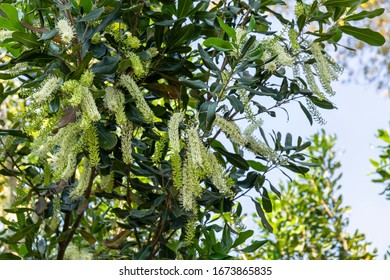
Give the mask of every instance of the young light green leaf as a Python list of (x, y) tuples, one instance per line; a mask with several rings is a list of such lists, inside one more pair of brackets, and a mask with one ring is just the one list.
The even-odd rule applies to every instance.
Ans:
[(226, 33), (235, 43), (236, 39), (236, 33), (234, 29), (234, 28), (231, 27), (224, 23), (222, 19), (218, 17), (218, 22), (221, 27)]
[(203, 44), (207, 47), (212, 47), (220, 51), (230, 51), (234, 48), (233, 47), (230, 42), (224, 40), (220, 38), (215, 37), (211, 37), (207, 39), (206, 39)]

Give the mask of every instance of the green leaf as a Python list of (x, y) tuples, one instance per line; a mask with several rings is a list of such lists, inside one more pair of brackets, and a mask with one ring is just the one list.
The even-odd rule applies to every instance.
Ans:
[(92, 244), (96, 243), (97, 240), (96, 240), (92, 234), (84, 230), (81, 230), (80, 228), (79, 232), (82, 237), (90, 244), (92, 245)]
[(50, 101), (49, 106), (49, 108), (50, 112), (55, 113), (57, 113), (60, 107), (60, 98), (57, 94), (54, 99)]
[(357, 21), (361, 20), (365, 18), (373, 18), (379, 16), (383, 14), (385, 10), (384, 8), (382, 8), (372, 11), (363, 11), (359, 13), (352, 15), (348, 16), (343, 20), (347, 21)]
[(259, 202), (257, 201), (253, 198), (251, 198), (255, 205), (256, 211), (258, 215), (261, 220), (262, 224), (269, 232), (273, 233), (273, 229), (272, 227), (267, 220), (263, 210)]
[(242, 252), (247, 253), (252, 253), (262, 246), (268, 242), (268, 240), (259, 240), (261, 241), (256, 241), (251, 244), (251, 245), (246, 247), (245, 249), (241, 250)]
[(238, 238), (236, 239), (231, 247), (234, 248), (242, 244), (255, 233), (254, 232), (253, 230), (246, 230), (248, 231), (240, 232)]
[(3, 253), (1, 254), (0, 255), (0, 260), (21, 260), (22, 258), (18, 256), (11, 253)]
[(264, 187), (263, 189), (262, 200), (262, 204), (264, 209), (267, 213), (271, 213), (272, 211), (272, 203), (270, 198), (268, 194), (268, 192)]
[(29, 139), (29, 136), (22, 131), (23, 130), (10, 129), (8, 130), (4, 129), (0, 129), (0, 135), (8, 135), (18, 137)]
[(215, 37), (211, 37), (211, 38), (206, 39), (203, 44), (207, 47), (212, 47), (220, 51), (230, 51), (234, 48), (233, 47), (230, 42), (224, 40), (220, 38)]
[(58, 34), (58, 30), (57, 29), (54, 29), (50, 30), (42, 34), (38, 41), (47, 40), (51, 39), (57, 35)]
[(80, 2), (79, 2), (81, 7), (83, 8), (85, 13), (89, 13), (92, 10), (93, 6), (93, 1), (91, 0), (80, 0)]
[(133, 259), (136, 260), (144, 260), (148, 259), (152, 251), (152, 247), (151, 245), (147, 245), (140, 249), (140, 251), (138, 253), (134, 254)]
[(367, 28), (360, 28), (352, 26), (348, 26), (344, 25), (346, 26), (340, 26), (339, 29), (344, 33), (354, 37), (359, 40), (363, 41), (373, 46), (382, 46), (385, 42), (386, 41), (384, 37), (379, 33)]
[(206, 101), (200, 106), (199, 111), (199, 125), (202, 130), (206, 133), (209, 133), (212, 127), (212, 124), (215, 119), (216, 115), (215, 113), (216, 111), (217, 104), (216, 102)]
[(15, 7), (15, 5), (3, 3), (3, 4), (0, 5), (0, 10), (2, 10), (4, 12), (8, 19), (8, 22), (14, 27), (13, 31), (14, 30), (24, 31), (25, 30), (24, 26), (20, 23), (19, 18), (18, 11)]
[(234, 29), (234, 28), (231, 27), (225, 24), (222, 19), (218, 17), (217, 19), (220, 26), (226, 33), (234, 42), (237, 40), (236, 37), (236, 33)]
[(93, 65), (92, 64), (91, 70), (96, 74), (114, 74), (118, 66), (118, 64), (121, 58), (119, 55), (115, 55), (113, 56), (107, 56), (103, 58), (103, 60)]
[(286, 168), (295, 173), (302, 174), (304, 174), (310, 171), (310, 169), (306, 167), (302, 166), (297, 166), (299, 165), (294, 164), (291, 162), (290, 161), (288, 165), (280, 165), (285, 168)]
[(134, 209), (130, 211), (130, 215), (131, 217), (140, 219), (150, 215), (153, 214), (154, 210), (154, 209), (150, 208), (152, 209), (142, 210), (140, 210)]
[(228, 99), (230, 103), (237, 112), (243, 113), (244, 111), (244, 106), (240, 99), (239, 99), (233, 95), (228, 95), (227, 98)]
[(198, 44), (198, 50), (200, 55), (201, 55), (203, 63), (207, 68), (213, 71), (220, 73), (221, 71), (217, 65), (212, 61), (212, 59), (206, 51), (202, 48), (200, 44)]
[(12, 33), (12, 38), (17, 41), (24, 45), (28, 48), (35, 48), (40, 46), (44, 43), (38, 40), (40, 39), (35, 35), (35, 34), (17, 31)]
[(108, 150), (112, 149), (116, 146), (118, 139), (117, 140), (117, 135), (109, 130), (101, 123), (97, 123), (96, 125), (97, 127), (97, 131), (99, 142), (99, 146), (104, 149)]
[(304, 113), (309, 121), (312, 126), (313, 124), (313, 120), (312, 116), (306, 107), (300, 102), (299, 103), (301, 108)]
[(328, 0), (324, 2), (323, 5), (329, 7), (352, 7), (360, 4), (362, 0)]
[(200, 80), (189, 80), (185, 78), (181, 77), (179, 78), (179, 82), (180, 82), (185, 85), (191, 88), (196, 89), (204, 89), (208, 87), (208, 85)]
[(314, 96), (309, 96), (309, 99), (317, 106), (324, 109), (332, 109), (336, 108), (331, 102), (325, 99), (321, 99), (313, 95)]
[(104, 7), (101, 7), (97, 9), (90, 12), (85, 16), (81, 18), (78, 22), (87, 22), (94, 21), (100, 18), (100, 17), (104, 11)]
[(193, 1), (187, 0), (178, 0), (178, 5), (176, 13), (177, 18), (186, 17), (193, 8)]
[(39, 227), (39, 223), (35, 224), (33, 224), (28, 226), (17, 232), (8, 239), (9, 243), (13, 244), (24, 238), (25, 236), (34, 230)]
[(233, 153), (231, 153), (222, 148), (218, 147), (214, 147), (215, 150), (226, 157), (227, 161), (233, 165), (241, 169), (245, 170), (249, 170), (249, 165), (245, 159), (241, 156), (237, 154)]
[(267, 171), (268, 169), (268, 167), (259, 162), (252, 160), (247, 160), (248, 163), (250, 167), (257, 171), (262, 172)]

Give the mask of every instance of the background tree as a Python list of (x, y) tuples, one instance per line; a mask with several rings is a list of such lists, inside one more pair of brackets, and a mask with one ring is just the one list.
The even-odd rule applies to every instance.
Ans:
[[(386, 195), (386, 199), (390, 201), (390, 136), (388, 130), (379, 129), (377, 134), (377, 138), (383, 142), (383, 146), (378, 147), (380, 154), (378, 159), (370, 159), (372, 166), (375, 170), (373, 173), (375, 177), (373, 180), (373, 182), (379, 183), (384, 185), (385, 189), (381, 194)], [(386, 259), (390, 257), (390, 251), (387, 251)]]
[[(53, 258), (140, 259), (231, 259), (237, 251), (258, 249), (262, 242), (248, 248), (245, 243), (254, 231), (246, 231), (238, 224), (243, 208), (239, 199), (253, 189), (261, 199), (252, 198), (263, 225), (269, 231), (273, 230), (264, 212), (269, 212), (270, 192), (279, 193), (267, 178), (268, 172), (276, 169), (305, 173), (310, 169), (306, 166), (304, 150), (311, 144), (289, 134), (263, 131), (260, 116), (276, 117), (288, 102), (298, 104), (311, 123), (323, 121), (317, 108), (330, 109), (336, 108), (329, 99), (334, 93), (331, 84), (342, 70), (324, 49), (335, 35), (334, 29), (374, 45), (384, 44), (384, 38), (378, 32), (337, 25), (341, 17), (353, 14), (360, 1), (314, 1), (310, 6), (297, 2), (294, 18), (287, 18), (270, 8), (285, 3), (277, 0), (257, 1), (175, 1), (66, 1), (8, 1), (0, 3), (0, 20), (2, 56), (0, 98), (10, 109), (0, 133), (0, 174), (9, 178), (16, 178), (15, 199), (1, 221), (4, 226), (0, 240), (7, 248), (0, 258), (47, 259)], [(280, 22), (275, 31), (267, 18), (270, 13)], [(317, 30), (307, 30), (308, 25), (315, 25)]]
[(352, 235), (346, 231), (349, 223), (346, 213), (351, 209), (343, 204), (343, 198), (339, 191), (342, 186), (338, 183), (343, 174), (339, 172), (341, 164), (337, 159), (337, 155), (334, 149), (337, 137), (326, 135), (324, 131), (311, 138), (313, 145), (307, 150), (315, 166), (306, 175), (298, 175), (298, 178), (291, 181), (286, 184), (280, 184), (281, 193), (280, 200), (275, 200), (273, 211), (268, 215), (268, 219), (275, 229), (273, 234), (263, 230), (263, 235), (268, 242), (261, 248), (255, 258), (266, 259), (321, 259), (325, 260), (334, 259), (374, 259), (376, 251), (369, 248), (370, 243), (365, 240), (365, 235), (360, 233), (356, 230)]

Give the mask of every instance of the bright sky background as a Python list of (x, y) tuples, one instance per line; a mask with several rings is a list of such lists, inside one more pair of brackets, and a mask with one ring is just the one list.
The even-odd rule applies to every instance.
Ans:
[[(288, 132), (292, 133), (295, 140), (298, 136), (307, 137), (323, 129), (330, 134), (336, 134), (338, 139), (336, 145), (337, 158), (342, 164), (341, 170), (343, 174), (341, 181), (344, 206), (351, 206), (351, 211), (347, 214), (350, 220), (349, 232), (353, 232), (357, 229), (362, 233), (366, 234), (366, 240), (372, 243), (372, 247), (378, 248), (378, 258), (382, 260), (390, 244), (390, 223), (388, 217), (390, 210), (390, 201), (378, 194), (385, 189), (383, 185), (371, 183), (373, 176), (367, 175), (372, 169), (368, 158), (377, 158), (379, 153), (374, 147), (382, 144), (374, 137), (378, 128), (387, 129), (390, 125), (390, 99), (381, 96), (375, 86), (337, 83), (334, 87), (336, 94), (331, 100), (336, 104), (339, 110), (321, 110), (321, 113), (328, 123), (323, 126), (316, 124), (310, 125), (298, 104), (288, 106), (290, 121), (282, 121), (284, 113), (279, 109), (277, 119), (267, 118), (264, 123), (263, 128), (268, 132), (273, 130), (281, 131), (283, 136)], [(285, 180), (282, 175), (280, 179)]]

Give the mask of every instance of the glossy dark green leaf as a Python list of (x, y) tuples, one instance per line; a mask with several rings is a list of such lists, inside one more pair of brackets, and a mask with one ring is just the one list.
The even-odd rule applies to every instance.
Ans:
[(52, 29), (48, 31), (44, 33), (43, 33), (39, 39), (39, 41), (45, 40), (49, 40), (56, 36), (58, 34), (58, 30), (56, 29)]
[(12, 38), (17, 41), (19, 42), (28, 48), (36, 48), (42, 45), (44, 43), (41, 41), (39, 41), (39, 39), (35, 34), (17, 31), (12, 33)]
[(351, 26), (343, 25), (345, 26), (340, 26), (339, 29), (344, 33), (354, 37), (355, 38), (362, 41), (367, 43), (373, 46), (381, 46), (385, 43), (385, 39), (380, 33), (367, 28), (362, 28)]
[(257, 171), (262, 172), (267, 171), (268, 169), (268, 167), (264, 165), (260, 162), (253, 160), (247, 160), (248, 163), (250, 167)]
[(203, 44), (207, 47), (212, 47), (216, 49), (216, 50), (225, 51), (230, 51), (234, 48), (233, 47), (230, 42), (229, 42), (217, 37), (212, 37), (206, 39)]
[(245, 159), (241, 156), (237, 154), (233, 153), (231, 153), (222, 148), (218, 147), (214, 147), (215, 150), (226, 157), (227, 161), (233, 165), (239, 168), (244, 170), (248, 170), (249, 169), (249, 165)]
[(382, 8), (372, 11), (363, 11), (359, 13), (352, 15), (348, 16), (343, 20), (347, 21), (358, 21), (367, 18), (373, 18), (379, 16), (383, 14), (385, 10), (384, 8)]
[(287, 133), (285, 139), (285, 147), (291, 147), (292, 145), (292, 137), (291, 133)]
[(244, 111), (244, 106), (240, 99), (233, 95), (228, 95), (227, 98), (234, 109), (238, 112), (243, 113)]
[(230, 247), (235, 248), (240, 245), (244, 243), (249, 238), (254, 234), (254, 231), (252, 230), (248, 230), (246, 231), (240, 232), (239, 235), (232, 245), (232, 246)]
[(288, 163), (290, 164), (282, 165), (285, 169), (286, 168), (295, 173), (302, 174), (304, 174), (310, 171), (310, 169), (306, 167), (302, 166), (299, 166), (290, 162)]
[(206, 101), (200, 106), (199, 111), (199, 125), (200, 127), (204, 132), (209, 133), (212, 127), (213, 121), (215, 120), (217, 103), (216, 102)]
[(191, 11), (193, 8), (193, 2), (195, 1), (185, 0), (178, 0), (177, 10), (176, 12), (176, 16), (179, 18), (187, 16)]
[(306, 116), (309, 121), (312, 126), (313, 124), (313, 120), (312, 116), (306, 107), (300, 102), (299, 101), (300, 107)]
[(214, 63), (212, 59), (206, 51), (202, 48), (200, 44), (198, 44), (198, 50), (200, 55), (201, 55), (203, 63), (207, 68), (213, 71), (217, 72), (221, 72), (218, 66)]
[(115, 147), (118, 141), (117, 136), (116, 134), (112, 132), (101, 123), (97, 123), (96, 125), (99, 142), (99, 146), (104, 149), (109, 150)]
[(104, 11), (104, 7), (101, 7), (97, 9), (92, 11), (85, 16), (78, 20), (78, 22), (87, 22), (94, 21), (100, 18), (100, 17)]
[(352, 7), (360, 4), (361, 2), (361, 0), (328, 0), (322, 3), (324, 6), (331, 7)]
[(264, 188), (263, 187), (262, 200), (262, 205), (264, 209), (267, 213), (271, 213), (272, 211), (272, 202), (269, 196), (268, 191)]
[(167, 42), (167, 46), (171, 49), (175, 47), (180, 46), (187, 43), (193, 37), (195, 30), (194, 24), (190, 24), (180, 28), (175, 28), (171, 30), (171, 34)]
[(50, 112), (55, 113), (57, 113), (60, 107), (60, 99), (58, 95), (56, 96), (55, 96), (53, 100), (50, 101), (49, 106)]
[(258, 201), (253, 198), (251, 198), (255, 205), (256, 210), (257, 214), (261, 220), (262, 224), (269, 232), (273, 233), (273, 229), (272, 227), (267, 220), (267, 219), (263, 210), (262, 207)]
[(99, 62), (92, 65), (91, 70), (96, 74), (114, 74), (118, 66), (118, 64), (121, 58), (119, 55), (114, 55), (116, 56), (108, 56), (104, 57), (102, 61)]
[(336, 107), (329, 101), (325, 99), (321, 99), (316, 96), (311, 96), (307, 97), (317, 106), (324, 109), (335, 109)]
[(244, 180), (240, 181), (237, 182), (237, 185), (241, 188), (245, 189), (249, 189), (255, 187), (260, 185), (258, 184), (262, 184), (263, 179), (264, 181), (264, 176), (256, 172), (252, 171), (251, 171), (249, 172), (248, 172), (246, 177)]
[(180, 77), (182, 78), (179, 78), (179, 81), (183, 84), (191, 88), (196, 89), (204, 89), (208, 87), (208, 85), (202, 81), (200, 80), (191, 80), (184, 78)]
[(281, 192), (270, 183), (269, 182), (271, 190), (271, 191), (277, 195), (280, 200), (281, 197)]
[(262, 246), (268, 242), (268, 240), (259, 240), (261, 241), (257, 241), (253, 242), (253, 243), (242, 250), (241, 251), (245, 253), (252, 253), (254, 252)]

